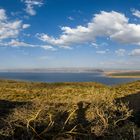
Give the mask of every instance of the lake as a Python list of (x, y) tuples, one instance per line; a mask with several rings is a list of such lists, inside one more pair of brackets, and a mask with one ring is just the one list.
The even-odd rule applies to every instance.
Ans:
[(4, 79), (19, 80), (25, 81), (42, 82), (49, 82), (47, 83), (54, 82), (99, 82), (108, 85), (113, 85), (117, 84), (130, 82), (138, 80), (140, 80), (140, 78), (110, 78), (105, 76), (101, 73), (22, 73), (4, 72), (0, 72), (0, 79)]

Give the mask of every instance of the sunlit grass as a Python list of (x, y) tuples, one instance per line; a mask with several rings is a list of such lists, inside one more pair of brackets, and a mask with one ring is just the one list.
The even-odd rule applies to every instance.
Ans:
[[(45, 83), (20, 82), (5, 80), (0, 80), (0, 99), (1, 97), (0, 109), (7, 110), (1, 117), (0, 123), (1, 121), (0, 134), (3, 140), (5, 138), (22, 139), (34, 139), (32, 140), (41, 139), (58, 139), (62, 140), (67, 138), (75, 140), (79, 138), (84, 140), (101, 138), (104, 139), (129, 139), (140, 138), (140, 131), (136, 124), (130, 121), (133, 114), (133, 110), (129, 108), (129, 104), (121, 101), (120, 102), (119, 98), (123, 98), (130, 95), (133, 95), (140, 92), (140, 81), (120, 85), (111, 87), (97, 83), (90, 82), (84, 83), (55, 83), (51, 84)], [(7, 104), (4, 106), (1, 104), (3, 103)]]

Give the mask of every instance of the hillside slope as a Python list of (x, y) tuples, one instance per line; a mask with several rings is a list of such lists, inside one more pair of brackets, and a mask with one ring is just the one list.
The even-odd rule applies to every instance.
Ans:
[(139, 130), (140, 110), (139, 104), (140, 96), (140, 81), (115, 86), (111, 87), (98, 83), (91, 82), (83, 83), (54, 83), (50, 84), (46, 83), (19, 82), (7, 80), (0, 80), (0, 139), (12, 139), (16, 140), (20, 139), (29, 140), (27, 139), (38, 140), (47, 140), (51, 139), (58, 140), (74, 140), (82, 140), (101, 139), (120, 140), (125, 139), (127, 140), (140, 139), (140, 128)]

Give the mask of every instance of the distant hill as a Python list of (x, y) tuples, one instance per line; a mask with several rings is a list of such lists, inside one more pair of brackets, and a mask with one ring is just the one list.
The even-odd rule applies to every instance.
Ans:
[(46, 73), (44, 72), (49, 73), (91, 73), (102, 72), (104, 71), (100, 69), (88, 68), (81, 67), (80, 69), (80, 67), (74, 68), (75, 67), (71, 68), (70, 67), (68, 68), (50, 68), (38, 69), (40, 68), (34, 69), (0, 69), (0, 72), (31, 72), (42, 73)]

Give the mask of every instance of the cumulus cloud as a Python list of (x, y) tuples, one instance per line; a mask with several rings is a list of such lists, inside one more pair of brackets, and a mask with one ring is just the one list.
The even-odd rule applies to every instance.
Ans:
[(132, 14), (137, 17), (140, 18), (140, 11), (136, 9), (132, 9)]
[(140, 49), (135, 49), (131, 51), (130, 55), (133, 56), (140, 56)]
[(119, 56), (124, 56), (126, 52), (126, 50), (124, 49), (119, 49), (114, 52)]
[(6, 11), (4, 9), (0, 9), (0, 41), (5, 40), (3, 39), (15, 38), (19, 35), (20, 31), (24, 29), (29, 27), (29, 24), (23, 24), (21, 20), (11, 20), (13, 21), (9, 20), (9, 19), (6, 14)]
[(41, 7), (43, 4), (43, 0), (20, 0), (25, 3), (26, 7), (25, 9), (26, 13), (27, 13), (32, 16), (36, 15), (36, 11), (35, 8), (37, 7)]
[(48, 44), (55, 46), (64, 47), (70, 47), (70, 46), (78, 44), (95, 42), (96, 41), (96, 37), (107, 37), (111, 39), (112, 40), (118, 41), (120, 43), (127, 44), (131, 44), (140, 45), (140, 25), (138, 24), (129, 23), (129, 19), (123, 14), (118, 12), (113, 11), (109, 12), (101, 11), (99, 14), (95, 14), (91, 21), (92, 22), (87, 23), (87, 25), (86, 26), (82, 26), (80, 25), (75, 28), (67, 27), (61, 27), (62, 33), (57, 37), (49, 36), (49, 35), (44, 33), (38, 34), (37, 35), (39, 39), (47, 43)]

